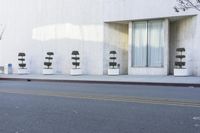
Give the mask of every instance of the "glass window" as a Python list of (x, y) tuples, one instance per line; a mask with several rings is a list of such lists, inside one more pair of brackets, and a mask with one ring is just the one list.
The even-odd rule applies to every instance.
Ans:
[(133, 49), (132, 54), (133, 54), (132, 56), (134, 57), (132, 61), (133, 64), (132, 65), (136, 67), (146, 67), (147, 65), (147, 22), (136, 22), (134, 23), (133, 24), (133, 29), (134, 27), (133, 34), (133, 46), (132, 51)]
[(162, 67), (164, 62), (163, 59), (164, 54), (163, 56), (164, 42), (164, 38), (163, 21), (159, 20), (155, 20), (151, 21), (147, 21), (133, 22), (133, 39), (132, 58), (132, 66), (135, 67)]

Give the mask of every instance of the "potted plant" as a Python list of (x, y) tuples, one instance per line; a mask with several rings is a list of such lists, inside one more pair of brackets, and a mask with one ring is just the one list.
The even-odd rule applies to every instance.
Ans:
[(45, 57), (46, 62), (45, 60), (44, 64), (45, 68), (43, 70), (43, 74), (48, 75), (54, 74), (54, 72), (52, 66), (52, 62), (54, 53), (52, 52), (47, 52), (47, 57)]
[(70, 74), (73, 75), (81, 75), (82, 73), (82, 71), (80, 67), (80, 57), (78, 56), (80, 56), (78, 51), (72, 51), (72, 55), (71, 60), (72, 58), (72, 65), (75, 67), (71, 69)]
[(189, 72), (187, 68), (185, 68), (186, 64), (184, 60), (185, 60), (186, 56), (185, 55), (185, 48), (177, 48), (176, 51), (176, 58), (174, 72), (174, 76), (189, 76)]
[(22, 52), (20, 52), (19, 54), (18, 52), (18, 57), (19, 65), (18, 63), (19, 67), (18, 70), (18, 74), (28, 74), (28, 69), (27, 71), (25, 60), (26, 62), (25, 58), (26, 54)]
[(110, 59), (109, 57), (110, 61), (109, 64), (108, 75), (119, 75), (119, 63), (118, 65), (116, 59), (117, 61), (117, 52), (115, 51), (110, 51)]

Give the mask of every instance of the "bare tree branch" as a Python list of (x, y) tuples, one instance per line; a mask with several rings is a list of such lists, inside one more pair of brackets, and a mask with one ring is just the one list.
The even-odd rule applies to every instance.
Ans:
[(0, 27), (1, 27), (0, 34), (0, 40), (2, 40), (3, 35), (5, 31), (5, 25), (1, 24)]
[(199, 11), (200, 11), (200, 0), (192, 0), (194, 1), (190, 0), (177, 0), (177, 4), (174, 8), (174, 9), (176, 12), (185, 11), (189, 9), (195, 9)]

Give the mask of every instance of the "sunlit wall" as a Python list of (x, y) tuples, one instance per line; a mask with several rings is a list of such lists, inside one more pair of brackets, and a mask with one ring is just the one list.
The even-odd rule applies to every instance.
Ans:
[(0, 42), (0, 54), (2, 58), (0, 58), (0, 64), (3, 65), (7, 63), (13, 63), (14, 72), (17, 72), (18, 64), (17, 56), (18, 52), (26, 52), (27, 56), (27, 63), (29, 67), (31, 73), (36, 74), (42, 73), (44, 59), (46, 55), (46, 52), (51, 51), (55, 53), (53, 64), (56, 73), (69, 73), (72, 67), (71, 62), (71, 53), (73, 50), (77, 50), (80, 52), (81, 62), (81, 66), (83, 70), (84, 74), (102, 74), (103, 72), (103, 25), (103, 0), (1, 0), (0, 9), (0, 24), (6, 24), (6, 29), (3, 38)]

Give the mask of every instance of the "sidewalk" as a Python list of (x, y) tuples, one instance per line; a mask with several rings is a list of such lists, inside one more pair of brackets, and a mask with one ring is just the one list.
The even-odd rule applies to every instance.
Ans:
[(160, 85), (164, 85), (183, 86), (200, 86), (200, 77), (184, 77), (164, 76), (133, 76), (127, 75), (113, 76), (99, 75), (101, 76), (93, 75), (84, 75), (80, 76), (60, 75), (16, 75), (18, 74), (7, 75), (1, 74), (0, 76), (0, 80), (18, 80), (37, 81), (45, 81), (64, 82), (81, 82), (100, 83), (105, 83), (132, 84), (145, 84)]

